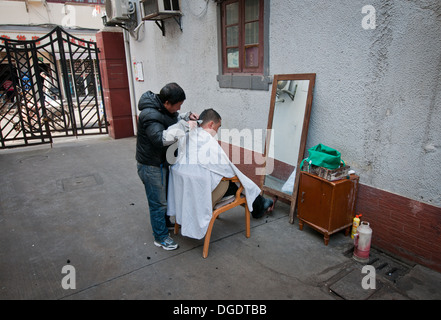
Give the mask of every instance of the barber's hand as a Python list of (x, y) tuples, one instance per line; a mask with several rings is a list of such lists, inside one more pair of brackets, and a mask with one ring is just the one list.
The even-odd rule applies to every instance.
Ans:
[(195, 121), (199, 119), (199, 115), (194, 113), (190, 113), (189, 119)]
[(190, 130), (191, 130), (197, 127), (197, 121), (190, 121), (192, 120), (188, 121), (189, 126)]

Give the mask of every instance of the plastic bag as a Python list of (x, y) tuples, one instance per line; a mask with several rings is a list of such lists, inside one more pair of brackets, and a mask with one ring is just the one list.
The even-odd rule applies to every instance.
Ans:
[(344, 160), (341, 160), (341, 153), (334, 149), (322, 144), (319, 144), (309, 149), (308, 148), (309, 156), (302, 160), (300, 168), (302, 168), (305, 160), (310, 164), (317, 166), (326, 168), (331, 170), (339, 168), (342, 164), (345, 166)]

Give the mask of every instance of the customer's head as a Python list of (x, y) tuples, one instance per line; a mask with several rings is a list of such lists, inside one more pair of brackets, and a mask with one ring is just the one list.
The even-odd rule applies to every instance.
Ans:
[(179, 111), (186, 97), (184, 90), (176, 83), (169, 83), (162, 88), (159, 94), (159, 97), (164, 106), (169, 112), (173, 113)]
[(199, 121), (201, 121), (201, 125), (200, 126), (214, 136), (218, 131), (218, 130), (221, 126), (221, 117), (218, 112), (217, 112), (213, 109), (210, 108), (205, 110), (201, 113), (199, 117)]

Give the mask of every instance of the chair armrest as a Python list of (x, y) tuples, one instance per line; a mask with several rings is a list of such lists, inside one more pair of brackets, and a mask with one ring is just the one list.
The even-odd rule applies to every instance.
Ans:
[(240, 182), (240, 181), (237, 176), (236, 176), (229, 178), (224, 177), (220, 180), (222, 181), (226, 181), (237, 182), (241, 183)]
[(220, 180), (225, 181), (230, 181), (235, 183), (239, 183), (239, 187), (237, 191), (235, 196), (236, 200), (240, 199), (241, 194), (244, 189), (243, 185), (242, 184), (237, 176), (233, 176), (235, 177), (227, 178), (225, 177)]

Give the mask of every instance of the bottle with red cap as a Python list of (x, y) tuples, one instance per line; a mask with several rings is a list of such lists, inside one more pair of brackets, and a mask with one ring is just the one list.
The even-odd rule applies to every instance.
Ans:
[(354, 239), (354, 236), (357, 231), (357, 229), (360, 223), (360, 217), (363, 215), (361, 214), (354, 216), (353, 222), (351, 234), (351, 238)]

